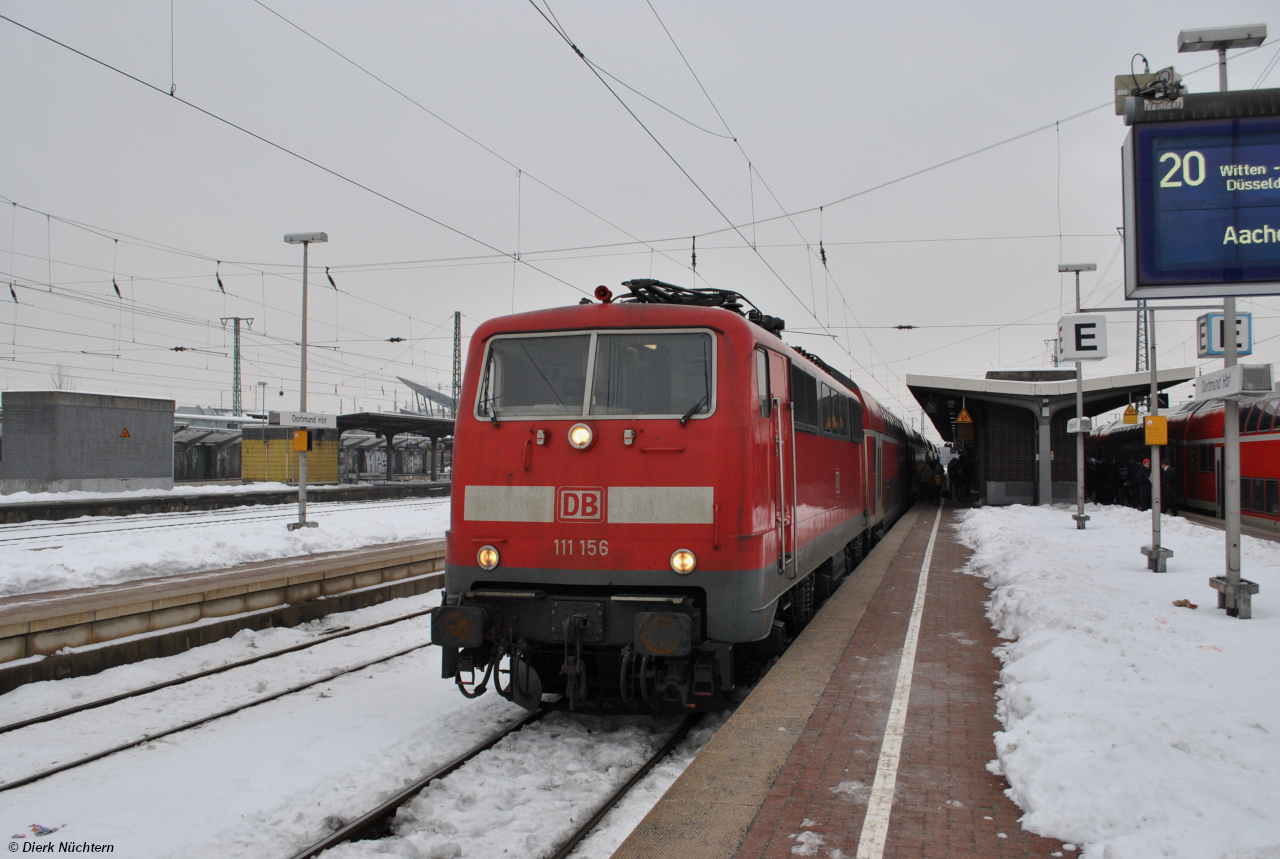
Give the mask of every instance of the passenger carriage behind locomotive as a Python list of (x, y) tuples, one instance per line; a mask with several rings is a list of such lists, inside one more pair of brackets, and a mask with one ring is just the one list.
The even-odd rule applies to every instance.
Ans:
[(497, 318), (481, 325), (471, 339), (457, 422), (444, 603), (433, 616), (433, 641), (443, 648), (443, 671), (468, 695), (480, 694), (488, 684), (531, 710), (550, 692), (570, 707), (699, 708), (717, 703), (751, 664), (780, 651), (861, 557), (870, 543), (911, 501), (910, 467), (921, 441), (845, 377), (780, 341), (781, 321), (747, 309), (737, 293), (687, 290), (650, 280), (628, 282), (632, 293), (616, 303), (602, 286), (596, 293), (603, 301)]
[[(1223, 481), (1224, 409), (1221, 401), (1187, 402), (1168, 418), (1168, 446), (1162, 457), (1174, 467), (1179, 507), (1219, 518), (1223, 517), (1224, 493)], [(1255, 526), (1280, 530), (1280, 397), (1242, 398), (1239, 409), (1242, 521)], [(1090, 452), (1097, 458), (1124, 461), (1131, 457), (1138, 463), (1148, 456), (1142, 425), (1126, 425), (1118, 422), (1094, 431), (1089, 438)]]

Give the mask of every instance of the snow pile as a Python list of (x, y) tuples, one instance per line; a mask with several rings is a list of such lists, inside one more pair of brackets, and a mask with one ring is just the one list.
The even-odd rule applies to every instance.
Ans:
[(0, 596), (99, 586), (142, 579), (224, 568), (246, 563), (414, 540), (441, 539), (449, 524), (449, 498), (319, 504), (308, 507), (308, 518), (319, 522), (319, 527), (288, 532), (285, 522), (296, 519), (296, 506), (279, 505), (174, 515), (85, 518), (56, 523), (38, 522), (4, 528), (0, 552)]
[[(1150, 542), (1150, 514), (1125, 508), (1089, 506), (1088, 530), (1079, 532), (1066, 509), (1019, 507), (969, 510), (956, 527), (961, 541), (975, 551), (967, 571), (986, 577), (994, 589), (987, 612), (1000, 636), (1016, 640), (996, 650), (1004, 664), (997, 700), (1003, 731), (996, 734), (998, 761), (1029, 831), (1083, 845), (1086, 859), (1242, 857), (1280, 856), (1280, 669), (1274, 657), (1280, 644), (1280, 545), (1245, 536), (1242, 546), (1244, 576), (1261, 584), (1251, 620), (1227, 619), (1206, 579), (1223, 571), (1224, 535), (1180, 518), (1164, 520), (1164, 545), (1176, 551), (1166, 575), (1151, 574), (1138, 547)], [(1172, 605), (1181, 598), (1199, 604), (1198, 611)]]

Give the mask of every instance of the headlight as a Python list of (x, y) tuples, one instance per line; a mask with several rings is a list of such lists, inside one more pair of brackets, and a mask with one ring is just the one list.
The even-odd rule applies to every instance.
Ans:
[(499, 563), (500, 557), (496, 548), (490, 545), (485, 545), (478, 551), (477, 558), (478, 564), (486, 571), (493, 570)]
[(696, 566), (696, 558), (693, 552), (686, 549), (679, 549), (672, 554), (670, 561), (670, 565), (673, 571), (678, 574), (685, 575), (693, 572)]
[(569, 431), (568, 438), (571, 445), (575, 448), (580, 450), (585, 449), (590, 446), (593, 440), (593, 431), (587, 424), (579, 423), (572, 426)]

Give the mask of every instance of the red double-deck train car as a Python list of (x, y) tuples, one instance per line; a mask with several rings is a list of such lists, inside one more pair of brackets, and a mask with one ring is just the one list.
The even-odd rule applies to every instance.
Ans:
[(445, 599), (433, 618), (433, 641), (444, 649), (443, 670), (468, 695), (480, 694), (492, 680), (499, 693), (533, 710), (551, 692), (569, 707), (699, 708), (713, 704), (736, 684), (746, 664), (780, 650), (912, 499), (912, 470), (927, 444), (843, 375), (778, 338), (783, 322), (748, 308), (738, 293), (684, 288), (638, 279), (618, 302), (601, 286), (596, 302), (499, 318), (482, 324), (471, 340), (457, 421)]
[[(1224, 508), (1223, 467), (1224, 425), (1225, 411), (1221, 400), (1187, 403), (1168, 419), (1168, 446), (1163, 455), (1173, 465), (1178, 491), (1178, 503), (1185, 508), (1222, 518)], [(1252, 525), (1280, 530), (1280, 418), (1280, 395), (1273, 394), (1264, 397), (1241, 399), (1239, 409), (1242, 521)], [(1146, 455), (1143, 427), (1116, 423), (1095, 431), (1090, 437), (1090, 448), (1099, 457), (1143, 459)]]

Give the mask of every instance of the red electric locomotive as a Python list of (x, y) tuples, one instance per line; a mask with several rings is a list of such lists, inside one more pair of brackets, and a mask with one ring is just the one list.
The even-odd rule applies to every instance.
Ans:
[[(1223, 466), (1224, 410), (1222, 401), (1203, 401), (1185, 404), (1168, 419), (1168, 446), (1163, 454), (1174, 468), (1178, 489), (1178, 503), (1186, 508), (1221, 518), (1224, 514)], [(1280, 395), (1273, 394), (1264, 397), (1241, 399), (1239, 408), (1242, 522), (1261, 527), (1280, 529), (1280, 421), (1275, 417), (1280, 409)], [(1147, 454), (1142, 427), (1117, 422), (1094, 432), (1089, 441), (1098, 458), (1142, 460)]]
[(491, 679), (499, 693), (533, 710), (547, 691), (572, 708), (704, 708), (733, 688), (748, 662), (779, 651), (912, 500), (912, 468), (928, 444), (833, 368), (778, 339), (783, 322), (744, 305), (742, 295), (718, 290), (690, 290), (651, 280), (633, 280), (619, 302), (600, 286), (598, 302), (503, 317), (482, 324), (471, 340), (455, 435), (451, 530), (448, 534), (445, 599), (433, 618), (433, 642), (443, 647), (443, 670), (468, 697), (481, 694)]

